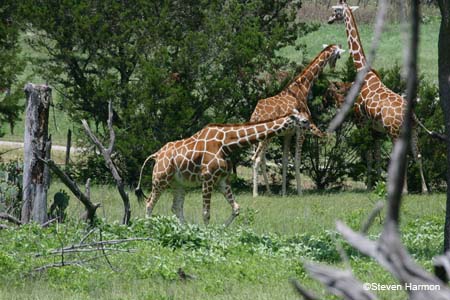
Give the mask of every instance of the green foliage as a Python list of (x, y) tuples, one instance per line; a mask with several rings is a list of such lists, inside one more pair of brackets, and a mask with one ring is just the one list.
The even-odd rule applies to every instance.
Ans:
[(6, 212), (16, 217), (20, 217), (21, 206), (22, 198), (22, 178), (23, 166), (22, 162), (18, 161), (13, 161), (6, 163), (0, 163), (0, 211)]
[[(0, 124), (4, 122), (9, 124), (12, 133), (16, 121), (18, 120), (20, 111), (23, 106), (19, 104), (19, 100), (23, 93), (19, 87), (18, 76), (23, 72), (25, 65), (24, 60), (20, 57), (19, 34), (19, 28), (17, 20), (17, 5), (16, 1), (7, 0), (1, 2), (0, 7)], [(0, 136), (4, 134), (0, 131)]]
[[(329, 187), (341, 187), (348, 174), (354, 169), (357, 162), (357, 153), (355, 149), (350, 147), (351, 137), (354, 126), (349, 122), (347, 122), (332, 135), (322, 138), (309, 135), (305, 141), (303, 149), (304, 153), (303, 158), (303, 163), (306, 174), (312, 179), (319, 190), (323, 190)], [(316, 123), (325, 126), (330, 123), (336, 112), (336, 108), (329, 103), (326, 106), (322, 97), (330, 81), (322, 75), (312, 89), (313, 95), (319, 95), (309, 102), (309, 106)]]
[(295, 44), (297, 38), (313, 28), (296, 22), (296, 15), (301, 2), (295, 0), (259, 1), (183, 1), (171, 0), (159, 2), (135, 1), (132, 5), (118, 1), (95, 2), (90, 1), (39, 3), (39, 10), (28, 9), (34, 1), (24, 1), (22, 13), (29, 25), (28, 30), (34, 33), (28, 41), (37, 50), (44, 50), (46, 56), (36, 59), (35, 63), (46, 80), (61, 88), (65, 92), (61, 105), (75, 122), (85, 117), (90, 120), (100, 134), (106, 132), (107, 101), (113, 99), (115, 114), (117, 161), (123, 167), (124, 177), (130, 183), (137, 179), (140, 165), (146, 157), (167, 142), (189, 136), (210, 122), (233, 122), (247, 120), (257, 100), (273, 94), (279, 87), (279, 82), (261, 83), (261, 78), (268, 74), (274, 74), (279, 70), (291, 68), (287, 59), (277, 55), (277, 51), (285, 46)]

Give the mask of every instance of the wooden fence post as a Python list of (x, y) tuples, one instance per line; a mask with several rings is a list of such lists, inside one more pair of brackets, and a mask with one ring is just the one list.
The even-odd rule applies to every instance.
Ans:
[(26, 96), (26, 114), (24, 140), (24, 158), (23, 181), (23, 202), (21, 216), (22, 223), (27, 223), (32, 220), (42, 224), (47, 221), (47, 192), (49, 183), (47, 174), (48, 174), (47, 166), (43, 163), (42, 159), (48, 159), (50, 151), (51, 145), (48, 135), (48, 127), (49, 109), (52, 91), (50, 87), (46, 85), (36, 85), (29, 83), (24, 88)]

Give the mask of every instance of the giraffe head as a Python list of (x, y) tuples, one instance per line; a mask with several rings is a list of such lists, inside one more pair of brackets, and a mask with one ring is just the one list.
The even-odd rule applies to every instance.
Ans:
[(347, 8), (347, 9), (350, 8), (352, 12), (358, 9), (358, 6), (348, 6), (346, 2), (346, 0), (339, 0), (338, 5), (334, 6), (332, 6), (333, 10), (333, 14), (328, 18), (328, 24), (331, 24), (335, 22), (336, 21), (340, 21), (344, 20), (344, 9)]
[(292, 123), (291, 122), (292, 125), (290, 126), (301, 127), (299, 128), (309, 129), (310, 127), (310, 123), (308, 115), (304, 112), (300, 112), (296, 109), (293, 109), (291, 114), (289, 115), (289, 119)]
[(336, 63), (336, 61), (342, 56), (340, 55), (346, 51), (340, 47), (342, 46), (340, 45), (329, 45), (323, 44), (323, 48), (325, 49), (328, 48), (332, 51), (331, 54), (330, 58), (328, 59), (328, 63), (330, 66), (330, 68), (334, 70)]

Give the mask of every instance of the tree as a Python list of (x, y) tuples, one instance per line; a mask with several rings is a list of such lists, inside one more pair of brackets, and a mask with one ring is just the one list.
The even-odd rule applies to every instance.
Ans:
[[(34, 34), (30, 40), (32, 46), (47, 53), (37, 63), (46, 80), (63, 94), (62, 106), (75, 122), (85, 118), (94, 123), (99, 134), (106, 133), (107, 101), (112, 100), (115, 108), (114, 119), (117, 134), (118, 166), (126, 172), (124, 177), (131, 183), (137, 178), (139, 166), (147, 155), (168, 141), (191, 135), (209, 122), (240, 121), (248, 119), (257, 100), (273, 93), (279, 86), (275, 83), (260, 83), (265, 74), (275, 74), (277, 70), (290, 68), (289, 61), (276, 55), (278, 49), (295, 43), (298, 36), (310, 29), (306, 26), (295, 21), (300, 2), (295, 0), (259, 1), (181, 1), (173, 0), (157, 1), (97, 1), (41, 1), (29, 0), (23, 2), (22, 12), (28, 23), (28, 30)], [(31, 11), (28, 7), (40, 7)]]
[(10, 131), (13, 131), (14, 125), (19, 116), (19, 111), (23, 108), (19, 103), (19, 99), (23, 98), (22, 85), (19, 89), (15, 88), (18, 84), (18, 77), (24, 68), (24, 61), (20, 58), (19, 33), (19, 27), (16, 21), (16, 6), (15, 1), (8, 0), (1, 2), (0, 7), (0, 124), (5, 122), (10, 124)]
[[(438, 53), (438, 59), (439, 93), (442, 109), (444, 114), (446, 134), (448, 138), (450, 135), (450, 50), (450, 0), (439, 0), (438, 2), (442, 18), (439, 32)], [(450, 167), (447, 169), (447, 192), (446, 215), (444, 233), (444, 251), (450, 250)], [(450, 139), (447, 139), (447, 165), (450, 166), (450, 143)]]

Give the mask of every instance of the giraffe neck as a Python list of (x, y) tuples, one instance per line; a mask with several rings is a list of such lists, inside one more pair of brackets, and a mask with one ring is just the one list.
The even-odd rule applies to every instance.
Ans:
[(317, 78), (323, 69), (326, 65), (328, 61), (332, 56), (334, 50), (330, 46), (321, 52), (303, 71), (300, 75), (297, 76), (294, 80), (287, 88), (287, 90), (293, 93), (297, 96), (299, 96), (299, 93), (306, 98), (309, 91), (314, 82)]
[(223, 127), (220, 129), (224, 130), (225, 135), (223, 143), (223, 146), (230, 151), (243, 147), (251, 145), (272, 137), (294, 126), (294, 120), (292, 120), (290, 116), (286, 116), (281, 118), (266, 122), (252, 124), (250, 123), (248, 124), (236, 125), (228, 127)]
[(363, 69), (366, 65), (366, 59), (360, 38), (356, 23), (351, 9), (348, 4), (344, 4), (344, 14), (348, 45), (349, 45), (349, 50), (354, 62), (355, 68), (359, 71)]

